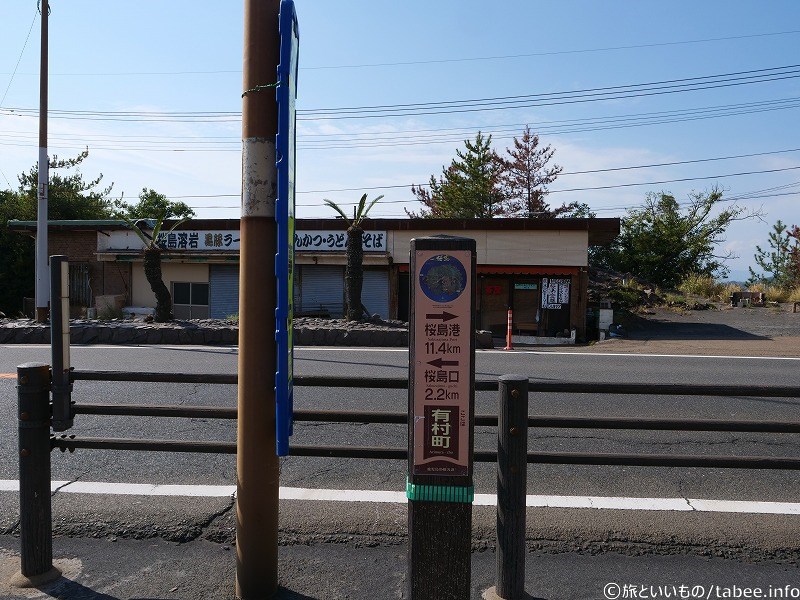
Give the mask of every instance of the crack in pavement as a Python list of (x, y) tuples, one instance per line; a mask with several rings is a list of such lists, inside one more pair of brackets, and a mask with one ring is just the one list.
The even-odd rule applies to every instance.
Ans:
[(692, 512), (698, 512), (696, 508), (692, 504), (686, 493), (683, 488), (683, 482), (679, 481), (678, 486), (679, 494), (688, 505)]
[(66, 482), (62, 485), (58, 486), (55, 490), (52, 490), (51, 494), (51, 498), (55, 497), (56, 494), (63, 489), (68, 486), (79, 481), (84, 477), (90, 473), (85, 471), (72, 480)]
[[(58, 486), (56, 489), (51, 491), (51, 498), (53, 498), (59, 491), (73, 483), (79, 481), (83, 477), (87, 476), (89, 471), (86, 471), (77, 476), (75, 479), (66, 482), (62, 485)], [(15, 533), (18, 529), (20, 525), (21, 519), (21, 515), (14, 523), (4, 529), (0, 530), (0, 535), (10, 535)]]
[(215, 521), (228, 513), (235, 507), (236, 501), (235, 494), (231, 494), (229, 501), (223, 508), (213, 513), (204, 521), (199, 524), (199, 529), (195, 535), (187, 535), (186, 539), (181, 541), (191, 542), (198, 539), (212, 526)]
[(179, 406), (183, 405), (191, 398), (197, 396), (200, 389), (203, 384), (191, 384), (190, 391), (185, 395), (180, 396), (177, 405)]

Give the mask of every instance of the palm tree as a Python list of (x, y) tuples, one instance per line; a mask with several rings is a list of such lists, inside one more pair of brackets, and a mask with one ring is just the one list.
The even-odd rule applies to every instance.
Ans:
[(346, 249), (345, 290), (347, 308), (346, 313), (346, 320), (351, 321), (359, 320), (364, 312), (361, 300), (363, 281), (363, 230), (360, 225), (371, 209), (384, 195), (378, 196), (367, 205), (367, 194), (364, 194), (355, 208), (351, 221), (343, 209), (331, 200), (325, 199), (324, 203), (333, 209), (348, 223)]
[[(139, 219), (135, 221), (127, 217), (123, 217), (127, 224), (138, 236), (144, 244), (143, 254), (144, 272), (147, 279), (156, 298), (155, 317), (155, 322), (167, 322), (173, 320), (171, 295), (163, 280), (161, 265), (161, 255), (163, 249), (158, 241), (167, 213), (167, 208), (155, 220)], [(168, 230), (169, 234), (179, 225), (188, 219), (180, 219)], [(146, 222), (146, 229), (152, 229), (152, 233), (148, 234), (139, 225)]]

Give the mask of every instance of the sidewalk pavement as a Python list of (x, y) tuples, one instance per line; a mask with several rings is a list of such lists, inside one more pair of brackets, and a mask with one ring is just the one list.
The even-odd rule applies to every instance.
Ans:
[[(10, 582), (19, 570), (19, 538), (0, 536), (0, 598), (59, 598), (65, 600), (217, 600), (234, 598), (235, 548), (202, 540), (177, 545), (159, 539), (139, 540), (56, 537), (54, 541), (54, 562), (64, 575), (53, 582), (33, 589), (14, 588)], [(798, 560), (751, 562), (693, 555), (654, 555), (628, 556), (609, 552), (597, 554), (528, 552), (526, 564), (526, 591), (530, 598), (546, 600), (584, 600), (628, 598), (800, 598), (800, 566)], [(317, 544), (279, 547), (279, 591), (276, 600), (375, 600), (408, 598), (406, 545)], [(472, 553), (472, 599), (480, 599), (495, 582), (495, 553), (490, 551)], [(756, 587), (763, 596), (753, 594)]]

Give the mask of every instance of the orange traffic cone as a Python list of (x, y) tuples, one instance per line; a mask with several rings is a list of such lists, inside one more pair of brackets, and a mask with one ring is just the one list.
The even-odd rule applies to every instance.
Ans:
[(512, 343), (512, 311), (513, 310), (509, 309), (507, 319), (507, 326), (506, 345), (504, 350), (513, 350)]

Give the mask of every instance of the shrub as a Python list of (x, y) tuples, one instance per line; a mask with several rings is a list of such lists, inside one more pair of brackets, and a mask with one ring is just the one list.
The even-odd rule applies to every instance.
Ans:
[(764, 290), (765, 294), (765, 299), (770, 302), (785, 302), (789, 301), (790, 289), (775, 285), (766, 285)]
[(105, 321), (117, 319), (124, 319), (123, 309), (112, 305), (107, 304), (100, 308), (97, 315), (99, 320), (103, 320)]
[(642, 292), (632, 287), (627, 286), (623, 287), (619, 287), (609, 290), (608, 295), (609, 299), (619, 307), (626, 309), (632, 308), (640, 305), (642, 300)]
[(705, 275), (695, 274), (689, 274), (677, 287), (677, 289), (687, 295), (694, 295), (709, 299), (719, 298), (725, 286), (721, 282), (717, 282), (713, 277)]
[(682, 295), (673, 293), (665, 293), (665, 300), (668, 305), (686, 305), (686, 297)]
[(728, 302), (734, 292), (742, 292), (742, 287), (738, 284), (733, 283), (725, 284), (719, 296), (719, 300), (726, 302)]

